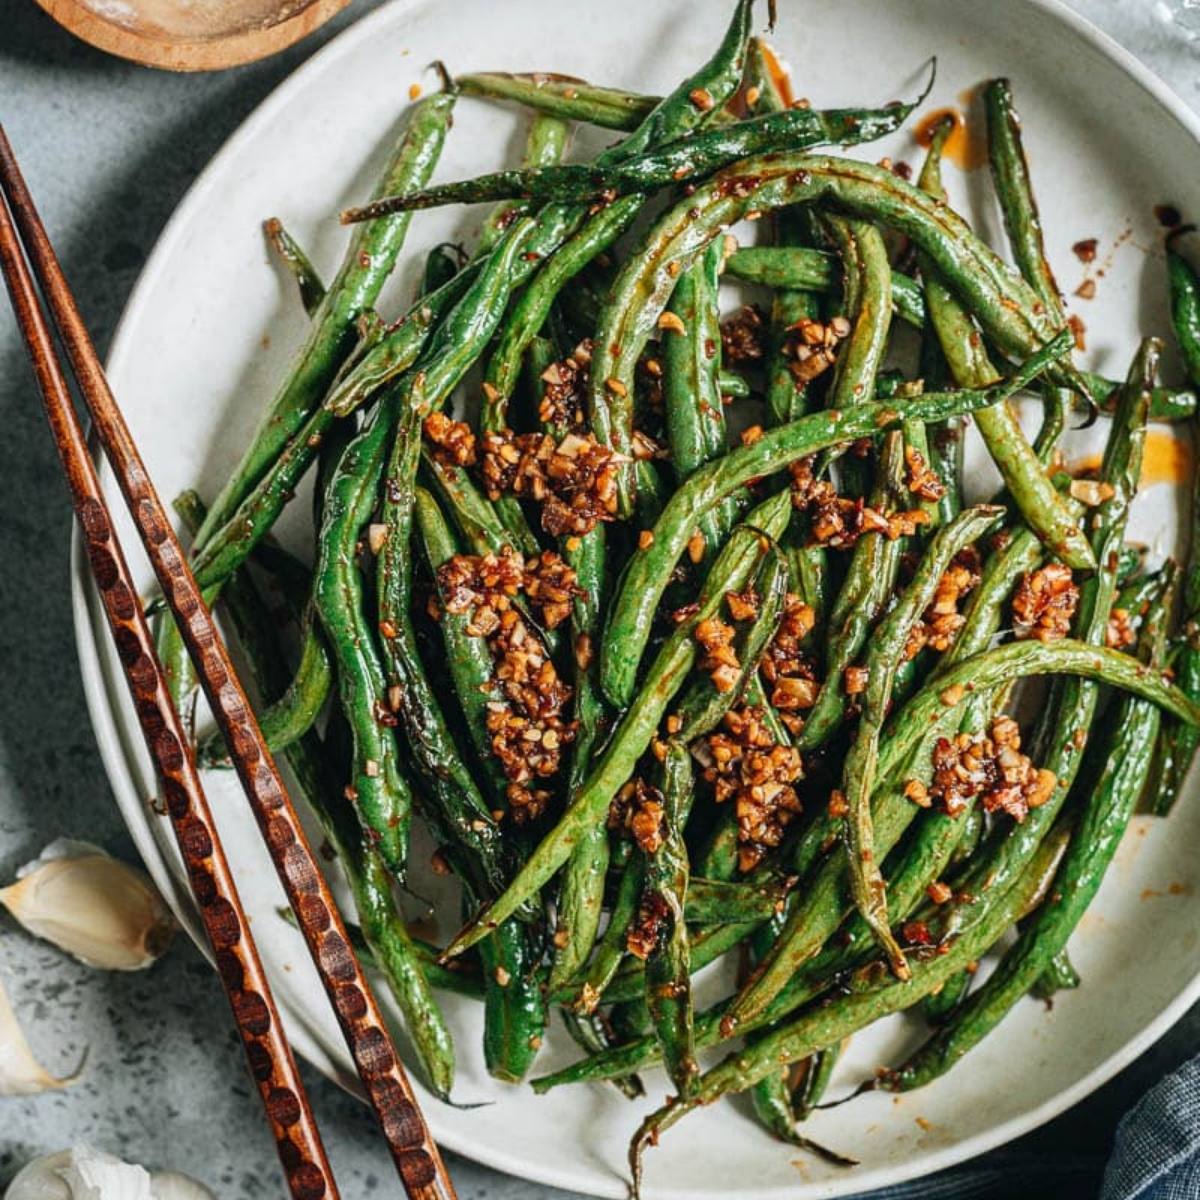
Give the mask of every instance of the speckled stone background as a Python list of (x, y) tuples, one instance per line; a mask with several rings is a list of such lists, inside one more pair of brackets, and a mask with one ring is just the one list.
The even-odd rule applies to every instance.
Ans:
[[(280, 1195), (278, 1169), (216, 981), (194, 948), (182, 938), (152, 971), (131, 975), (94, 973), (27, 937), (0, 916), (0, 973), (36, 1049), (52, 1070), (70, 1071), (86, 1048), (90, 1061), (84, 1081), (68, 1091), (27, 1099), (0, 1099), (0, 1187), (27, 1158), (83, 1140), (149, 1165), (188, 1171), (226, 1198)], [(358, 0), (319, 34), (275, 59), (218, 75), (172, 76), (119, 62), (72, 39), (28, 0), (0, 0), (0, 116), (19, 154), (94, 335), (103, 351), (142, 263), (186, 187), (237, 125), (301, 60), (375, 3)], [(8, 307), (0, 306), (0, 718), (0, 881), (60, 833), (89, 838), (120, 855), (132, 855), (93, 741), (75, 663), (68, 594), (68, 505), (51, 444)], [(994, 1194), (1031, 1195), (1015, 1167), (1039, 1161), (1055, 1175), (1058, 1198), (1093, 1196), (1118, 1117), (1154, 1080), (1195, 1051), (1200, 1032), (1198, 1007), (1139, 1062), (1063, 1118), (988, 1159), (997, 1170)], [(1075, 0), (1074, 5), (1147, 62), (1192, 105), (1200, 110), (1200, 54), (1163, 23), (1153, 0)], [(305, 1075), (345, 1197), (400, 1193), (363, 1108), (309, 1070)], [(529, 1185), (453, 1157), (450, 1163), (462, 1200), (550, 1200), (567, 1194)]]

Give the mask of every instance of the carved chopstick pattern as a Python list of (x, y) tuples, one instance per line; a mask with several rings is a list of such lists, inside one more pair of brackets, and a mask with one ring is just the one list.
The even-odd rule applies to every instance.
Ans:
[(150, 631), (109, 516), (79, 422), (16, 237), (7, 206), (0, 199), (0, 260), (26, 340), (82, 531), (86, 553), (183, 860), (202, 923), (241, 1036), (250, 1071), (259, 1090), (291, 1194), (298, 1200), (334, 1200), (338, 1193), (310, 1107), (243, 910), (181, 722), (169, 694)]
[(362, 969), (352, 950), (342, 920), (219, 635), (108, 384), (95, 351), (4, 133), (0, 128), (0, 178), (103, 447), (224, 738), (277, 873), (289, 899), (407, 1193), (414, 1200), (451, 1200), (455, 1193)]

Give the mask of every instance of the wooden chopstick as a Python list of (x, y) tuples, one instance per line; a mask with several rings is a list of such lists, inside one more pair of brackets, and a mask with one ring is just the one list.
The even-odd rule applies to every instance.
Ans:
[[(0, 184), (103, 447), (229, 750), (261, 833), (297, 919), (410, 1200), (454, 1200), (455, 1193), (369, 985), (351, 946), (343, 922), (218, 632), (108, 384), (97, 355), (7, 139), (0, 126)], [(87, 477), (80, 460), (90, 458), (66, 389), (42, 387), (51, 426), (73, 488)], [(90, 473), (93, 492), (76, 505), (91, 550), (89, 523), (99, 516), (105, 536), (100, 549), (116, 546), (94, 471)], [(40, 381), (43, 362), (63, 381), (48, 330), (43, 329), (34, 357)], [(115, 592), (122, 614), (138, 608), (138, 596), (126, 585)], [(239, 1022), (252, 1030), (270, 1025), (262, 1005), (257, 1013), (239, 1014)], [(18, 308), (22, 323), (46, 324), (40, 309)], [(11, 248), (5, 251), (5, 278), (9, 278)], [(7, 241), (15, 239), (11, 222), (6, 219)], [(99, 572), (109, 570), (102, 555)], [(307, 1192), (314, 1200), (324, 1192)]]
[(147, 746), (153, 760), (171, 824), (223, 986), (241, 1034), (250, 1070), (259, 1090), (291, 1195), (298, 1200), (339, 1196), (324, 1148), (199, 777), (192, 749), (171, 696), (122, 549), (118, 543), (62, 368), (6, 203), (0, 197), (0, 261), (33, 364), (85, 542), (88, 558)]

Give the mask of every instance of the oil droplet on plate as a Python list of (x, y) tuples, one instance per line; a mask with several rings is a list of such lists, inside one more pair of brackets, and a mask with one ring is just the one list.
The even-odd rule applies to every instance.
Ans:
[(1186, 441), (1164, 431), (1152, 430), (1147, 433), (1144, 446), (1140, 485), (1144, 487), (1159, 483), (1182, 483), (1191, 477), (1192, 465), (1192, 449)]
[(953, 119), (954, 125), (944, 145), (944, 156), (964, 171), (972, 171), (987, 164), (987, 146), (983, 130), (968, 122), (962, 110), (955, 107), (944, 107), (932, 111), (921, 118), (914, 129), (914, 138), (920, 146), (927, 147), (931, 144), (936, 127), (946, 119)]
[[(1192, 468), (1192, 451), (1187, 441), (1161, 430), (1150, 430), (1145, 437), (1139, 488), (1161, 483), (1180, 484), (1190, 479)], [(1073, 460), (1068, 467), (1072, 475), (1078, 476), (1099, 471), (1102, 460), (1100, 454), (1090, 454)]]

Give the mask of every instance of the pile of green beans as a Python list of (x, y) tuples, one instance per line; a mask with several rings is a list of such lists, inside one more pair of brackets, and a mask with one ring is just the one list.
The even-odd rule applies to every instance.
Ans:
[[(1172, 387), (1158, 380), (1159, 339), (1145, 338), (1119, 384), (1081, 369), (1047, 252), (1011, 89), (1003, 79), (983, 89), (992, 177), (1016, 271), (948, 203), (941, 173), (947, 126), (936, 128), (917, 183), (843, 151), (900, 130), (922, 100), (834, 111), (786, 103), (754, 29), (755, 0), (739, 0), (711, 58), (658, 98), (551, 74), (468, 73), (412, 107), (373, 200), (343, 215), (356, 224), (331, 284), (277, 219), (263, 226), (311, 322), (308, 338), (208, 514), (194, 493), (180, 498), (201, 585), (223, 606), (259, 694), (259, 720), (326, 832), (354, 899), (358, 946), (392, 991), (427, 1083), (449, 1099), (456, 1058), (438, 992), (481, 1001), (484, 1063), (499, 1081), (524, 1081), (557, 1011), (581, 1056), (533, 1088), (609, 1079), (629, 1098), (643, 1095), (637, 1073), (661, 1063), (678, 1095), (643, 1121), (630, 1149), (636, 1187), (644, 1149), (695, 1107), (747, 1089), (756, 1121), (777, 1140), (847, 1163), (800, 1131), (845, 1060), (845, 1040), (872, 1021), (915, 1005), (932, 1027), (925, 1044), (863, 1087), (907, 1091), (948, 1071), (1025, 997), (1085, 985), (1066, 951), (1137, 806), (1167, 815), (1200, 741), (1200, 499), (1185, 561), (1156, 564), (1125, 541), (1148, 421), (1195, 422), (1200, 373), (1200, 282), (1186, 229), (1171, 235), (1166, 254), (1173, 328), (1189, 378)], [(518, 104), (531, 115), (523, 164), (509, 171), (429, 187), (459, 95)], [(398, 316), (375, 308), (421, 208), (493, 201), (475, 245), (426, 247), (419, 297)], [(398, 898), (422, 890), (411, 848), (416, 823), (436, 841), (435, 870), (458, 877), (461, 902), (437, 947), (405, 926)], [(1059, 438), (1072, 409), (1100, 415), (1108, 438), (1096, 478), (1074, 479), (1060, 466)], [(273, 524), (315, 467), (311, 570), (272, 543)], [(958, 444), (973, 424), (1005, 485), (986, 505), (964, 498)], [(692, 999), (695, 972), (725, 956), (742, 964), (735, 987), (703, 1010)], [(1047, 676), (1050, 699), (1028, 732), (1010, 716), (1024, 681)], [(575, 123), (621, 131), (592, 162), (568, 161)], [(191, 695), (190, 667), (168, 622), (160, 643), (178, 702)], [(1041, 431), (1028, 441), (1009, 402), (1031, 388), (1044, 401)], [(1015, 926), (1018, 934), (981, 987), (974, 966)], [(200, 761), (212, 771), (229, 764), (218, 735), (205, 734)], [(722, 287), (732, 281), (760, 306), (722, 313)], [(740, 245), (730, 226), (760, 216), (761, 244)], [(699, 1053), (716, 1047), (727, 1055), (705, 1071)]]

